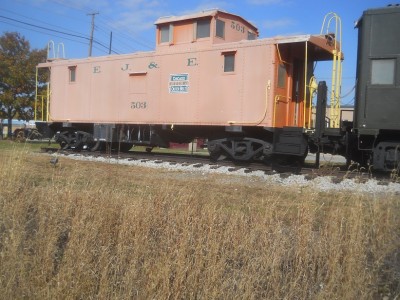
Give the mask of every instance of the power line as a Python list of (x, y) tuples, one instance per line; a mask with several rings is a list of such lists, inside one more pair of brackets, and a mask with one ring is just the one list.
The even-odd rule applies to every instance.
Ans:
[[(20, 17), (33, 21), (37, 23), (42, 23), (48, 25), (52, 27), (56, 27), (63, 30), (73, 33), (77, 34), (79, 35), (80, 33), (60, 26), (48, 23), (41, 20), (38, 20), (18, 13), (14, 11), (9, 10), (2, 8), (0, 8), (0, 10), (7, 12)], [(44, 8), (41, 8), (41, 11), (47, 11), (52, 13), (52, 11), (49, 11)], [(72, 19), (73, 20), (77, 20), (76, 18), (72, 18), (68, 16), (68, 18)]]
[[(61, 31), (41, 26), (11, 18), (3, 16), (0, 15), (0, 18), (19, 23), (25, 25), (40, 29), (61, 34), (78, 38), (88, 40), (90, 41), (90, 38), (83, 36), (66, 32)], [(91, 41), (103, 47), (108, 50), (108, 47), (102, 43), (94, 39)], [(37, 30), (31, 29), (29, 29), (40, 33), (44, 33), (42, 32)], [(119, 54), (119, 53), (115, 51), (111, 51), (115, 54)], [(59, 37), (61, 37), (53, 34), (49, 34), (51, 35)], [(10, 24), (5, 21), (0, 21), (8, 24)], [(75, 41), (81, 43), (83, 42)]]
[[(137, 38), (136, 38), (132, 36), (138, 35), (132, 31), (129, 27), (122, 27), (126, 29), (121, 32), (118, 27), (113, 25), (108, 25), (113, 22), (112, 20), (103, 16), (99, 17), (99, 22), (103, 24), (106, 27), (114, 30), (118, 30), (118, 36), (124, 37), (126, 39), (130, 41), (134, 41), (135, 43), (140, 45), (148, 49), (153, 49), (153, 47), (149, 41), (147, 40), (143, 41), (142, 41)], [(131, 48), (130, 44), (127, 46)], [(121, 41), (120, 37), (118, 40)], [(126, 33), (126, 32), (130, 34), (126, 34)], [(142, 40), (146, 39), (142, 38)], [(105, 21), (101, 20), (104, 19)]]
[[(124, 26), (122, 31), (117, 27), (109, 24), (115, 22), (108, 18), (104, 17), (104, 15), (99, 15), (98, 21), (104, 25), (110, 31), (114, 32), (113, 37), (114, 38), (120, 41), (122, 40), (117, 36), (124, 36), (128, 41), (133, 41), (137, 44), (141, 45), (141, 46), (151, 50), (153, 49), (152, 43), (147, 40), (146, 41), (140, 40), (137, 38), (132, 37), (132, 35), (138, 35), (128, 27)], [(69, 9), (77, 10), (83, 12), (91, 10), (85, 5), (79, 7), (75, 5), (58, 0), (49, 0), (52, 2)], [(129, 45), (125, 43), (130, 49), (137, 50)], [(124, 33), (129, 31), (130, 35)], [(115, 31), (119, 31), (116, 33)]]
[(3, 16), (0, 15), (0, 19), (1, 18), (9, 20), (26, 25), (41, 29), (49, 31), (58, 33), (75, 37), (84, 39), (89, 40), (89, 38), (84, 36), (74, 34), (61, 31), (52, 29), (37, 25), (21, 21), (20, 21), (16, 19)]
[[(108, 50), (109, 48), (109, 47), (95, 40), (93, 41), (96, 45), (97, 44), (103, 47)], [(113, 50), (110, 51), (113, 52), (115, 54), (121, 54)]]
[(99, 30), (98, 31), (100, 34), (101, 35), (108, 38), (109, 37), (111, 32), (112, 32), (113, 38), (113, 40), (118, 41), (118, 44), (124, 49), (126, 49), (126, 51), (121, 51), (119, 47), (117, 49), (114, 45), (113, 48), (117, 51), (122, 53), (125, 52), (133, 52), (137, 50), (137, 49), (133, 47), (124, 41), (124, 39), (120, 38), (120, 36), (124, 35), (119, 32), (117, 32), (117, 33), (110, 28), (110, 29), (111, 30), (107, 31), (103, 28), (95, 26), (95, 30)]
[[(107, 34), (113, 30), (113, 38), (117, 40), (126, 46), (129, 52), (136, 51), (136, 48), (129, 45), (120, 38), (119, 37), (123, 37), (129, 41), (133, 42), (146, 48), (151, 50), (155, 47), (148, 41), (144, 41), (137, 38), (132, 37), (132, 35), (138, 35), (132, 31), (129, 27), (124, 26), (122, 31), (117, 27), (109, 24), (115, 21), (108, 18), (106, 18), (102, 15), (99, 15), (98, 22), (104, 25), (108, 29)], [(83, 12), (91, 10), (86, 5), (82, 5), (78, 6), (58, 0), (50, 0), (50, 2), (57, 4), (66, 8), (76, 10)], [(95, 28), (97, 29), (101, 28), (96, 25)], [(124, 33), (129, 31), (130, 35)], [(104, 32), (106, 30), (100, 29)], [(118, 52), (123, 52), (122, 50)], [(105, 21), (101, 20), (104, 19)]]
[(86, 44), (86, 42), (81, 41), (72, 39), (67, 37), (62, 36), (52, 33), (47, 33), (43, 31), (34, 29), (33, 28), (29, 28), (22, 25), (14, 24), (10, 22), (0, 20), (0, 24), (1, 23), (12, 25), (17, 27), (20, 28), (28, 30), (39, 33), (43, 34), (47, 34), (47, 35), (61, 38), (74, 42), (84, 44)]
[[(113, 32), (113, 38), (125, 50), (120, 49), (114, 45), (112, 53), (126, 53), (138, 51), (138, 47), (132, 44), (132, 42), (145, 48), (150, 50), (154, 49), (154, 45), (148, 42), (144, 36), (140, 38), (136, 37), (137, 33), (133, 31), (128, 27), (118, 27), (113, 24), (114, 21), (101, 15), (95, 20), (103, 25), (101, 27), (96, 25), (95, 26), (95, 32), (99, 31), (102, 38), (109, 39), (110, 32)], [(64, 35), (68, 33), (71, 36), (76, 35), (90, 41), (90, 37), (86, 35), (84, 37), (75, 31), (51, 24), (20, 14), (19, 13), (2, 8), (0, 8), (0, 11), (8, 12), (26, 19), (34, 21), (34, 23), (27, 21), (23, 23), (31, 24), (27, 26), (33, 26), (47, 28), (44, 30), (50, 30), (48, 26), (42, 25), (36, 25), (42, 23), (50, 26), (54, 32), (60, 31)], [(68, 9), (73, 9), (82, 12), (89, 10), (86, 6), (80, 8), (74, 5), (68, 5), (57, 0), (48, 0), (56, 4), (62, 6)], [(66, 14), (65, 17), (82, 22), (82, 20), (74, 18)], [(51, 13), (55, 11), (46, 10), (44, 6), (40, 11), (47, 11)], [(101, 42), (97, 39), (98, 43), (102, 44), (102, 47), (106, 48)], [(21, 19), (13, 19), (22, 22)], [(54, 28), (59, 28), (59, 30), (55, 30)]]

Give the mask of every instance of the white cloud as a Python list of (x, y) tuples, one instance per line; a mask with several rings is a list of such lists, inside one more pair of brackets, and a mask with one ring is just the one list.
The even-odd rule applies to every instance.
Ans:
[(266, 5), (275, 4), (279, 4), (287, 2), (288, 1), (282, 0), (248, 0), (246, 1), (250, 4), (257, 5)]
[(282, 19), (265, 21), (262, 24), (262, 28), (267, 29), (272, 29), (289, 27), (295, 25), (295, 21), (291, 19), (285, 18), (286, 19)]
[(226, 11), (230, 6), (230, 2), (224, 1), (205, 1), (201, 2), (195, 7), (189, 10), (181, 10), (180, 5), (172, 6), (165, 2), (167, 1), (155, 0), (120, 0), (116, 2), (116, 6), (123, 7), (125, 8), (124, 12), (120, 13), (117, 20), (114, 16), (113, 18), (115, 27), (128, 27), (134, 30), (145, 30), (154, 27), (154, 22), (160, 17), (173, 15), (177, 16), (194, 13), (207, 9), (218, 8)]
[(161, 16), (168, 14), (166, 5), (162, 1), (154, 0), (150, 1), (142, 0), (120, 0), (115, 2), (115, 6), (124, 9), (120, 9), (112, 16), (113, 22), (113, 27), (120, 28), (128, 28), (132, 31), (137, 31), (146, 30), (154, 27), (154, 22)]
[(112, 24), (114, 28), (129, 28), (131, 31), (136, 32), (149, 29), (153, 27), (155, 21), (160, 15), (151, 10), (146, 9), (146, 10), (143, 9), (139, 11), (133, 11), (125, 12), (120, 14), (118, 20), (114, 20)]
[(120, 1), (116, 1), (116, 5), (119, 6), (123, 6), (127, 8), (136, 8), (140, 7), (149, 8), (157, 8), (162, 7), (164, 2), (157, 0), (149, 0), (151, 1), (145, 0), (118, 0)]
[(225, 1), (204, 1), (200, 3), (195, 7), (189, 11), (185, 11), (180, 13), (180, 14), (193, 13), (203, 11), (201, 10), (213, 9), (217, 8), (223, 10), (229, 10), (227, 9), (231, 6), (231, 2)]
[[(93, 0), (54, 0), (50, 2), (56, 3), (65, 7), (74, 9), (78, 9), (88, 11), (90, 11), (102, 9), (108, 6), (109, 5), (109, 1), (105, 0), (91, 1)], [(49, 1), (41, 1), (43, 2), (47, 2)]]
[[(195, 4), (197, 6), (187, 5), (185, 9), (178, 5), (172, 5), (164, 6), (164, 14), (158, 14), (158, 17), (163, 16), (181, 16), (200, 12), (206, 10), (213, 9), (217, 9), (229, 11), (229, 9), (235, 6), (232, 2), (223, 0), (219, 1), (209, 0), (204, 1), (200, 1)], [(142, 2), (147, 2), (142, 0), (122, 0), (125, 1), (131, 1), (139, 3)], [(191, 8), (186, 8), (189, 6)]]

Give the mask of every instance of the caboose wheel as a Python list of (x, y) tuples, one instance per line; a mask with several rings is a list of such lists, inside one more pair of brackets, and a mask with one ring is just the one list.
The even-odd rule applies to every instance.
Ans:
[(83, 145), (83, 142), (80, 135), (76, 132), (70, 132), (69, 135), (69, 147), (72, 149), (77, 150), (81, 150)]
[(90, 148), (89, 146), (89, 151), (93, 152), (97, 151), (101, 149), (101, 141), (97, 140), (99, 141), (95, 141), (91, 146)]
[(59, 147), (63, 150), (65, 150), (69, 148), (69, 143), (68, 132), (66, 131), (59, 133), (56, 136), (56, 142), (61, 146)]
[(210, 160), (213, 162), (215, 162), (220, 161), (226, 159), (227, 156), (223, 154), (224, 153), (220, 150), (216, 151), (209, 151)]
[(69, 131), (65, 131), (60, 133), (59, 133), (56, 138), (56, 142), (59, 144), (61, 149), (63, 150), (70, 149), (79, 150), (82, 148), (83, 144), (82, 140), (78, 133), (77, 132)]

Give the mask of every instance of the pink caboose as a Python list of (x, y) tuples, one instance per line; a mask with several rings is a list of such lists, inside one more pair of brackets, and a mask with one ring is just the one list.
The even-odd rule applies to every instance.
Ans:
[[(170, 142), (188, 142), (195, 138), (208, 138), (209, 149), (213, 158), (227, 155), (235, 159), (246, 160), (271, 155), (275, 129), (289, 127), (302, 135), (305, 128), (311, 128), (311, 102), (309, 85), (313, 76), (313, 63), (322, 60), (331, 60), (338, 43), (331, 43), (332, 36), (322, 35), (303, 35), (258, 39), (258, 31), (256, 27), (239, 16), (218, 10), (212, 10), (186, 16), (161, 18), (156, 21), (156, 51), (80, 59), (64, 59), (50, 60), (37, 67), (50, 70), (50, 92), (48, 122), (62, 148), (96, 149), (103, 143), (118, 143), (120, 148), (126, 150), (134, 145), (159, 146), (167, 147)], [(304, 154), (305, 146), (299, 149), (299, 156)]]

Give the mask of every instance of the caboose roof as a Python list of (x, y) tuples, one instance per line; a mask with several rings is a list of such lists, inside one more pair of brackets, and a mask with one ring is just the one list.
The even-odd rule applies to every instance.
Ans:
[[(263, 40), (269, 40), (278, 45), (302, 43), (300, 44), (308, 43), (308, 52), (317, 60), (332, 60), (333, 51), (340, 49), (340, 43), (338, 42), (335, 43), (327, 38), (327, 35), (322, 34), (318, 35), (305, 35), (283, 36), (279, 36), (271, 38), (265, 39)], [(344, 59), (344, 55), (341, 51), (341, 59)]]
[(192, 19), (198, 19), (208, 17), (215, 17), (218, 15), (223, 15), (229, 18), (230, 17), (237, 18), (239, 19), (250, 28), (256, 32), (258, 31), (257, 27), (250, 22), (237, 15), (230, 13), (217, 9), (213, 9), (209, 10), (204, 10), (200, 12), (181, 16), (171, 16), (161, 17), (153, 24), (157, 25), (169, 23), (173, 23)]

